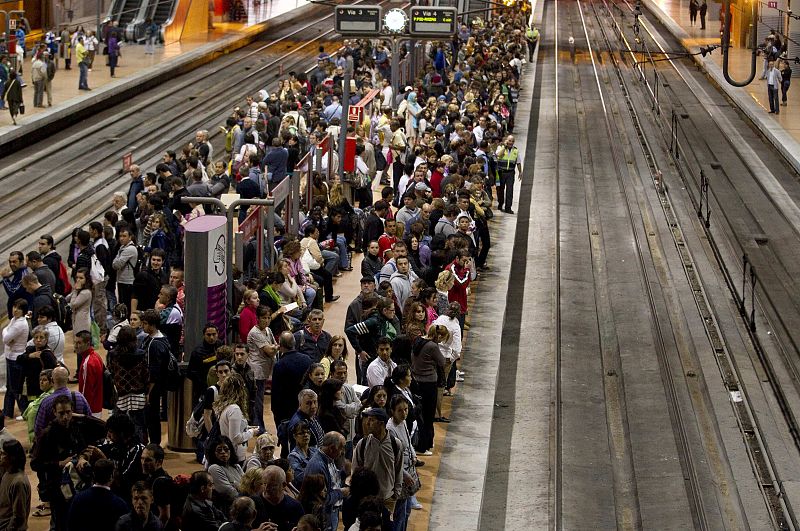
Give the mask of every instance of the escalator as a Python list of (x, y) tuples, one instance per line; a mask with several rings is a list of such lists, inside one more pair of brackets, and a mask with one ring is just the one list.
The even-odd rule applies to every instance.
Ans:
[(163, 41), (163, 28), (172, 20), (177, 6), (178, 0), (137, 0), (142, 2), (138, 16), (131, 22), (126, 30), (126, 34), (130, 40), (137, 42), (143, 42), (145, 38), (146, 26), (146, 20), (151, 19), (160, 29), (159, 42)]
[(113, 22), (115, 27), (120, 28), (124, 31), (127, 39), (127, 27), (137, 16), (141, 8), (142, 0), (113, 0), (110, 7), (106, 19), (104, 20), (103, 27)]

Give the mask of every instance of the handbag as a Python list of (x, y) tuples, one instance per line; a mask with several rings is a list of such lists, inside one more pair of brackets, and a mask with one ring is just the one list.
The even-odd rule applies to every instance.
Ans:
[[(400, 499), (409, 498), (417, 493), (421, 488), (421, 482), (415, 464), (415, 459), (411, 447), (406, 447), (405, 451), (407, 455), (403, 462), (408, 462), (408, 466), (404, 466), (404, 472), (410, 476), (412, 480), (412, 484), (408, 485), (403, 481)], [(408, 425), (404, 421), (404, 426), (409, 439), (411, 439), (408, 429)]]
[(25, 113), (25, 107), (24, 103), (21, 103), (19, 106), (19, 114), (24, 115)]
[(493, 219), (494, 215), (492, 209), (488, 207), (484, 207), (483, 209), (484, 213), (484, 219), (489, 220)]
[(311, 271), (319, 269), (321, 266), (314, 258), (308, 249), (306, 249), (301, 258), (304, 270), (308, 273)]

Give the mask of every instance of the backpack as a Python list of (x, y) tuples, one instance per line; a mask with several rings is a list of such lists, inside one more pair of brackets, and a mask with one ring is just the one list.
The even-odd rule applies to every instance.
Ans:
[(68, 271), (62, 260), (59, 263), (59, 269), (56, 281), (56, 289), (57, 293), (64, 296), (69, 294), (72, 290)]
[(109, 410), (113, 410), (116, 406), (118, 398), (118, 394), (113, 379), (113, 377), (109, 369), (104, 364), (103, 369), (103, 408)]
[[(191, 414), (185, 424), (185, 431), (188, 436), (194, 438), (198, 437), (202, 434), (203, 426), (204, 426), (203, 415), (205, 408), (204, 394), (193, 409)], [(215, 400), (218, 395), (218, 390), (217, 386), (211, 386), (214, 391)]]
[(375, 148), (375, 155), (376, 167), (377, 171), (383, 171), (387, 166), (387, 160), (383, 154), (381, 149)]
[(167, 360), (164, 380), (165, 384), (165, 389), (168, 391), (177, 391), (183, 382), (183, 379), (178, 362), (174, 354), (170, 350), (169, 355), (169, 359)]
[(73, 330), (72, 317), (72, 309), (65, 298), (65, 297), (57, 293), (52, 295), (54, 309), (56, 314), (55, 317), (56, 322), (61, 329), (65, 332)]
[[(183, 379), (178, 362), (171, 350), (168, 350), (168, 357), (161, 367), (163, 371), (161, 378), (164, 383), (164, 388), (168, 391), (177, 391), (183, 381)], [(147, 345), (147, 354), (148, 366), (150, 363), (150, 349), (153, 339)], [(168, 338), (164, 337), (165, 341)]]
[(98, 258), (96, 254), (92, 254), (90, 258), (91, 267), (90, 270), (90, 276), (93, 284), (97, 284), (103, 282), (105, 279), (105, 269), (103, 265)]
[[(390, 438), (394, 457), (396, 462), (397, 455), (398, 456), (402, 450), (402, 444), (387, 428), (387, 434)], [(357, 447), (357, 452), (360, 462), (363, 466), (364, 462), (365, 444), (366, 436), (361, 439), (360, 443)], [(403, 468), (403, 460), (401, 459), (400, 467)]]
[(147, 254), (144, 249), (144, 247), (140, 245), (136, 245), (137, 254), (137, 258), (136, 262), (133, 266), (134, 275), (136, 275), (142, 270), (146, 268), (147, 258)]

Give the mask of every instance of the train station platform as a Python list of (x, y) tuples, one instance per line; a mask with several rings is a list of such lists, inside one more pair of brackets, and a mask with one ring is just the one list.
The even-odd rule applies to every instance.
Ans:
[[(766, 80), (760, 80), (763, 67), (762, 56), (757, 57), (756, 78), (745, 87), (736, 87), (728, 83), (723, 74), (721, 48), (704, 57), (696, 54), (693, 58), (725, 93), (753, 123), (756, 127), (782, 154), (795, 170), (800, 172), (800, 97), (796, 96), (798, 89), (788, 91), (787, 106), (780, 106), (780, 114), (770, 114)], [(702, 30), (698, 21), (694, 26), (689, 23), (689, 0), (644, 0), (643, 5), (658, 18), (663, 25), (691, 52), (696, 53), (701, 46), (720, 44), (719, 4), (709, 2), (706, 29)], [(729, 75), (736, 81), (748, 79), (750, 72), (752, 50), (732, 45), (729, 51)], [(791, 62), (795, 77), (800, 75), (800, 67)]]
[[(53, 81), (53, 98), (52, 107), (37, 108), (33, 107), (33, 84), (30, 80), (31, 57), (26, 58), (22, 77), (28, 85), (22, 89), (26, 113), (17, 117), (18, 126), (14, 126), (7, 110), (0, 112), (0, 153), (7, 153), (41, 136), (36, 134), (61, 123), (67, 124), (105, 108), (145, 89), (154, 86), (225, 54), (247, 45), (268, 29), (288, 22), (299, 15), (307, 14), (319, 8), (304, 0), (269, 0), (249, 7), (247, 19), (239, 23), (215, 23), (215, 29), (200, 37), (185, 39), (171, 44), (156, 46), (154, 54), (145, 54), (145, 46), (127, 43), (122, 45), (120, 58), (115, 77), (111, 79), (109, 67), (105, 65), (107, 56), (97, 56), (88, 77), (90, 91), (78, 90), (79, 71), (74, 58), (71, 70), (65, 70), (63, 60), (59, 60), (58, 69)], [(47, 105), (47, 96), (43, 104)]]

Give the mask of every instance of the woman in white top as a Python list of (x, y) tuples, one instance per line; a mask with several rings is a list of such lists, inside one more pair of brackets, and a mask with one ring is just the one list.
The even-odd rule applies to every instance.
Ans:
[(24, 299), (20, 299), (14, 302), (12, 309), (12, 318), (2, 333), (7, 370), (7, 380), (3, 411), (4, 415), (9, 418), (15, 418), (14, 411), (15, 400), (19, 407), (20, 413), (24, 411), (27, 405), (27, 399), (23, 394), (23, 369), (17, 358), (25, 352), (29, 329), (26, 317), (28, 305)]
[(213, 409), (217, 417), (221, 435), (229, 438), (233, 444), (235, 455), (234, 463), (243, 463), (246, 457), (248, 441), (259, 433), (259, 427), (248, 426), (247, 417), (248, 392), (244, 381), (240, 375), (234, 372), (221, 384), (218, 396), (214, 403)]
[(236, 459), (233, 448), (233, 444), (227, 436), (212, 436), (206, 443), (205, 457), (207, 464), (207, 470), (213, 479), (213, 489), (212, 498), (214, 505), (227, 514), (233, 501), (239, 496), (239, 487), (244, 473), (240, 465), (236, 463)]
[(461, 314), (461, 308), (459, 302), (451, 302), (448, 307), (446, 312), (435, 319), (431, 325), (442, 325), (446, 327), (450, 333), (450, 340), (438, 344), (442, 354), (446, 360), (445, 370), (446, 380), (445, 388), (440, 387), (438, 393), (437, 408), (436, 412), (437, 418), (444, 418), (446, 423), (449, 420), (441, 416), (441, 405), (443, 396), (450, 396), (451, 389), (455, 384), (456, 372), (456, 362), (460, 357), (462, 348), (460, 323), (458, 318)]
[[(387, 429), (403, 443), (403, 487), (412, 487), (416, 482), (418, 486), (419, 479), (416, 470), (417, 457), (411, 441), (410, 433), (406, 423), (410, 405), (403, 395), (396, 394), (389, 403), (389, 412), (391, 416), (387, 424)], [(408, 496), (397, 500), (394, 511), (393, 518), (397, 528), (404, 529), (414, 503), (414, 496)]]

